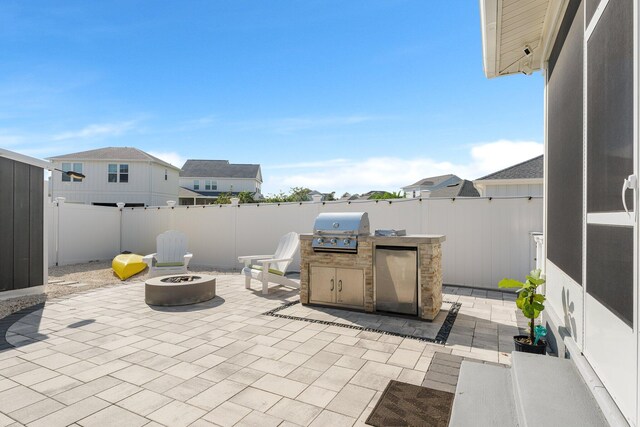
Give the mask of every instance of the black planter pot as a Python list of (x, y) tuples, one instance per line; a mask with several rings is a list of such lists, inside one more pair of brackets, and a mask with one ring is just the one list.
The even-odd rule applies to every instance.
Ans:
[(516, 351), (528, 353), (538, 354), (545, 355), (546, 353), (546, 341), (540, 339), (536, 345), (528, 344), (519, 341), (519, 339), (527, 339), (529, 335), (518, 335), (514, 337), (514, 342)]

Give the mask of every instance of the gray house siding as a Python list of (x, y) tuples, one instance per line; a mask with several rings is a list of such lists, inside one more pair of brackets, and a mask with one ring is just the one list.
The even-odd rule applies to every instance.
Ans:
[(0, 210), (0, 291), (4, 291), (39, 286), (43, 285), (43, 225), (44, 203), (44, 181), (43, 168), (0, 157)]

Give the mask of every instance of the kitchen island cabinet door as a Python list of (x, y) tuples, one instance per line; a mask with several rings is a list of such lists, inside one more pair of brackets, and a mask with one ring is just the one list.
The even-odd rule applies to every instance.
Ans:
[(336, 279), (335, 277), (336, 269), (331, 267), (327, 267), (311, 266), (310, 271), (309, 301), (312, 303), (335, 303), (336, 290)]
[(364, 271), (361, 269), (337, 268), (336, 275), (337, 303), (355, 307), (364, 307)]

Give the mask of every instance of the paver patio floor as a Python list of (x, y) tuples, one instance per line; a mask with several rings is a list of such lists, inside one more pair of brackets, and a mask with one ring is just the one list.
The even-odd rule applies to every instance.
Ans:
[(445, 286), (445, 300), (461, 303), (460, 311), (445, 345), (343, 327), (267, 316), (261, 314), (298, 299), (298, 291), (275, 287), (264, 297), (257, 283), (252, 291), (244, 289), (244, 278), (238, 275), (217, 275), (217, 298), (202, 304), (171, 308), (154, 308), (144, 304), (144, 284), (136, 283), (101, 289), (48, 301), (45, 307), (21, 318), (7, 330), (6, 340), (16, 347), (0, 352), (0, 426), (21, 425), (54, 427), (72, 425), (165, 426), (285, 426), (302, 425), (323, 426), (362, 425), (390, 379), (452, 391), (457, 380), (456, 362), (460, 357), (509, 364), (513, 336), (518, 330), (513, 294)]

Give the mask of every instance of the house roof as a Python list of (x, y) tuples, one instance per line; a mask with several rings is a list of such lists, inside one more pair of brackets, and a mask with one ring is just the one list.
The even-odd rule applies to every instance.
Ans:
[(179, 170), (180, 168), (147, 153), (137, 148), (131, 147), (106, 147), (103, 148), (85, 151), (50, 157), (49, 160), (91, 160), (106, 161), (115, 160), (140, 161), (152, 161), (174, 169)]
[(493, 173), (478, 179), (475, 181), (486, 180), (492, 180), (523, 179), (535, 179), (537, 178), (542, 179), (544, 176), (544, 164), (543, 155), (539, 156), (518, 164), (509, 167)]
[(430, 197), (479, 197), (480, 195), (478, 191), (472, 182), (468, 180), (462, 180), (462, 179), (454, 184), (439, 188), (431, 191)]
[(203, 160), (189, 159), (184, 164), (180, 173), (180, 177), (201, 177), (224, 178), (246, 178), (257, 179), (262, 181), (259, 164), (230, 164), (228, 160)]
[(443, 182), (452, 178), (456, 178), (460, 181), (460, 178), (453, 174), (448, 174), (444, 175), (436, 176), (432, 177), (424, 178), (408, 186), (402, 188), (407, 188), (417, 186), (437, 186), (443, 183)]

